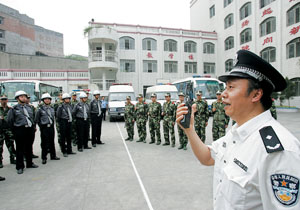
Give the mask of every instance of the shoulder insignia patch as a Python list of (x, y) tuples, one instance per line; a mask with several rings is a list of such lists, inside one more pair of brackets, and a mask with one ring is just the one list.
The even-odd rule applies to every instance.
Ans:
[(283, 151), (284, 149), (280, 141), (275, 132), (271, 126), (267, 126), (259, 130), (260, 134), (266, 149), (267, 153), (272, 153), (274, 152)]
[(272, 174), (270, 178), (271, 183), (273, 192), (275, 197), (278, 202), (287, 207), (293, 206), (297, 203), (299, 191), (299, 179), (296, 177), (290, 175), (284, 174)]

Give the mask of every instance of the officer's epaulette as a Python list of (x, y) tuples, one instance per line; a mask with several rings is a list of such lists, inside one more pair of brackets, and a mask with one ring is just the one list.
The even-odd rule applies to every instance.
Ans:
[(271, 153), (276, 152), (283, 151), (284, 149), (281, 143), (272, 126), (266, 126), (259, 130), (260, 134), (264, 144), (265, 148), (267, 152), (267, 153)]

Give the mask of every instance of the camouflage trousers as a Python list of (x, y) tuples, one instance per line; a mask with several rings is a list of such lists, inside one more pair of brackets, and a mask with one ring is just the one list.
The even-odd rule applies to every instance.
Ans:
[(139, 119), (136, 121), (137, 127), (139, 138), (139, 140), (144, 141), (145, 141), (147, 135), (146, 130), (146, 125), (147, 121), (146, 120), (142, 118), (143, 119)]
[(202, 120), (203, 121), (197, 121), (195, 118), (195, 130), (197, 134), (202, 141), (204, 143), (205, 143), (206, 137), (205, 133), (206, 129), (206, 122)]
[(169, 119), (164, 119), (163, 122), (163, 127), (164, 135), (165, 143), (170, 143), (169, 136), (169, 131), (171, 135), (171, 137), (172, 144), (175, 144), (175, 134), (173, 121)]
[(134, 133), (134, 123), (133, 121), (132, 123), (133, 119), (129, 120), (125, 120), (125, 127), (127, 131), (128, 137), (129, 139), (133, 139)]
[(150, 118), (149, 119), (149, 129), (151, 137), (151, 142), (155, 142), (155, 134), (157, 138), (157, 142), (161, 142), (160, 126), (160, 119)]
[(14, 144), (14, 137), (12, 131), (9, 129), (2, 129), (0, 132), (0, 162), (2, 162), (3, 158), (3, 151), (4, 141), (9, 152), (11, 160), (12, 159), (14, 159), (16, 155), (16, 152)]
[(226, 130), (225, 125), (226, 127), (225, 121), (215, 121), (214, 119), (212, 129), (213, 137), (213, 141), (215, 141), (220, 138), (224, 136), (225, 136), (226, 132)]
[(72, 122), (72, 127), (71, 140), (73, 144), (73, 146), (76, 146), (78, 141), (77, 131), (76, 126), (76, 119), (73, 119)]
[(177, 125), (178, 132), (180, 145), (185, 146), (188, 144), (188, 139), (185, 133), (180, 127), (181, 126)]

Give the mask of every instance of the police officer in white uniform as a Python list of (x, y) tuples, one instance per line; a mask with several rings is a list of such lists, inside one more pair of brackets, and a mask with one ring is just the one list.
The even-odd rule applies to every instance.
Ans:
[[(272, 117), (269, 109), (272, 103), (271, 93), (284, 90), (287, 85), (281, 74), (272, 66), (258, 56), (248, 51), (240, 50), (237, 54), (237, 62), (229, 74), (218, 77), (221, 81), (226, 82), (226, 88), (222, 94), (226, 114), (237, 122), (226, 135), (208, 146), (201, 142), (194, 129), (194, 125), (193, 113), (196, 107), (192, 106), (192, 114), (190, 128), (184, 129), (190, 141), (194, 153), (201, 163), (205, 165), (214, 165), (214, 210), (275, 210), (279, 209), (300, 210), (299, 193), (300, 169), (300, 142), (291, 133)], [(187, 113), (187, 107), (180, 105), (177, 112), (177, 120), (178, 124), (183, 119), (183, 115)]]

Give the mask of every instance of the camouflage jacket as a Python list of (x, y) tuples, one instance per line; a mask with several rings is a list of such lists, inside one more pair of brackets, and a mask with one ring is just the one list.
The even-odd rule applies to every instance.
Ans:
[(205, 120), (205, 122), (208, 122), (209, 116), (208, 104), (207, 103), (205, 100), (200, 100), (202, 101), (197, 100), (195, 103), (196, 105), (195, 120)]
[(71, 102), (70, 102), (73, 108), (77, 103), (79, 102), (77, 100), (73, 101), (75, 100), (71, 100)]
[(0, 128), (9, 128), (8, 122), (7, 119), (8, 111), (12, 108), (7, 106), (4, 110), (4, 107), (0, 106)]
[(129, 104), (126, 103), (125, 107), (125, 111), (124, 115), (125, 121), (129, 122), (133, 122), (131, 121), (135, 120), (135, 108), (134, 104), (131, 103)]
[(143, 118), (141, 119), (147, 120), (148, 118), (148, 106), (145, 102), (139, 103), (140, 102), (136, 103), (135, 108), (135, 112), (136, 118), (137, 120)]
[(170, 120), (174, 122), (175, 122), (176, 118), (175, 117), (176, 110), (175, 103), (170, 101), (171, 102), (166, 102), (164, 103), (162, 111), (163, 113), (164, 120)]
[(213, 111), (213, 120), (216, 121), (225, 121), (225, 124), (228, 125), (230, 118), (225, 114), (225, 110), (224, 109), (225, 105), (221, 102), (220, 102), (217, 101), (212, 104), (212, 110), (215, 109), (217, 110)]
[(150, 104), (149, 102), (148, 111), (148, 115), (150, 118), (154, 118), (160, 120), (161, 120), (161, 115), (162, 107), (160, 103), (158, 102), (151, 102)]

